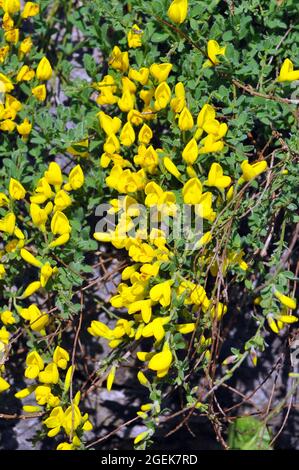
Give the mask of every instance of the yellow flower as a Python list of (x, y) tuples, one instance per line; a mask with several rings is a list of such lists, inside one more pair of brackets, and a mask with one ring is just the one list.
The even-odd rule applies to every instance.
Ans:
[(139, 132), (138, 137), (139, 142), (145, 145), (148, 145), (150, 142), (153, 136), (153, 133), (151, 129), (147, 124), (143, 124), (143, 125)]
[(54, 200), (54, 204), (55, 204), (54, 208), (54, 212), (58, 211), (62, 211), (64, 210), (71, 205), (72, 201), (71, 197), (69, 196), (67, 192), (63, 190), (59, 190), (56, 194)]
[(6, 273), (4, 265), (1, 263), (0, 264), (0, 280), (4, 278)]
[(284, 305), (289, 308), (293, 310), (296, 309), (296, 305), (297, 305), (296, 299), (290, 297), (283, 294), (276, 290), (274, 292), (275, 297)]
[(127, 89), (125, 89), (122, 94), (121, 98), (118, 99), (118, 105), (121, 111), (126, 112), (128, 112), (134, 108), (135, 98), (133, 94)]
[(14, 14), (20, 11), (21, 6), (20, 4), (20, 0), (2, 0), (1, 5), (4, 11), (10, 14)]
[(52, 69), (51, 65), (49, 61), (46, 57), (43, 57), (40, 61), (36, 70), (36, 76), (38, 80), (40, 80), (45, 81), (50, 79), (52, 75)]
[(185, 205), (186, 204), (199, 204), (201, 200), (202, 192), (202, 185), (199, 179), (197, 178), (192, 178), (186, 182), (184, 186), (182, 192)]
[(183, 159), (185, 160), (188, 165), (192, 165), (196, 160), (198, 156), (198, 146), (196, 141), (193, 137), (187, 144), (184, 149), (182, 155)]
[(17, 130), (20, 135), (25, 139), (27, 138), (30, 133), (32, 129), (32, 125), (26, 117), (23, 122), (21, 124), (17, 125)]
[(144, 431), (140, 433), (135, 437), (134, 441), (134, 445), (135, 445), (142, 441), (143, 440), (149, 435), (149, 431)]
[(130, 79), (138, 82), (142, 85), (146, 85), (148, 82), (149, 74), (149, 70), (147, 67), (143, 67), (138, 70), (136, 70), (132, 68), (130, 68), (128, 76)]
[(150, 72), (153, 77), (160, 83), (166, 81), (170, 72), (172, 68), (172, 64), (170, 63), (163, 63), (159, 64), (155, 63), (150, 66)]
[(49, 165), (47, 172), (46, 170), (44, 176), (46, 181), (50, 184), (54, 185), (55, 186), (61, 186), (63, 179), (61, 169), (59, 165), (55, 162), (51, 162)]
[(5, 60), (8, 54), (9, 50), (9, 46), (3, 46), (5, 47), (0, 47), (0, 63), (3, 63)]
[(148, 379), (146, 377), (142, 371), (139, 371), (137, 374), (137, 378), (140, 384), (143, 385), (148, 385), (149, 383)]
[(49, 263), (50, 262), (47, 262), (41, 267), (40, 278), (41, 287), (45, 287), (48, 281), (52, 275), (57, 273), (58, 272), (58, 268), (56, 267), (52, 268)]
[(42, 267), (42, 263), (26, 249), (24, 248), (22, 248), (20, 252), (21, 257), (27, 262), (32, 265), (36, 267), (41, 268)]
[(64, 423), (65, 419), (65, 416), (63, 410), (61, 406), (56, 406), (58, 407), (53, 408), (49, 416), (44, 422), (45, 426), (51, 430), (48, 433), (48, 437), (52, 437), (56, 436), (59, 432)]
[(170, 350), (169, 345), (165, 342), (162, 352), (155, 354), (150, 360), (148, 366), (148, 368), (157, 372), (157, 377), (161, 378), (165, 376), (167, 374), (172, 362), (172, 354)]
[(243, 180), (248, 181), (255, 178), (267, 169), (267, 162), (264, 160), (251, 164), (248, 163), (248, 160), (244, 160), (241, 164), (241, 168), (243, 173), (242, 178), (243, 176)]
[(135, 139), (135, 132), (130, 122), (127, 122), (122, 129), (121, 133), (120, 134), (120, 140), (121, 144), (128, 147), (132, 145), (134, 143)]
[(132, 28), (129, 32), (127, 36), (128, 43), (128, 47), (130, 48), (134, 48), (141, 47), (142, 45), (142, 37), (143, 31), (137, 26), (139, 25), (134, 24)]
[(171, 302), (171, 286), (174, 282), (172, 280), (168, 280), (155, 285), (151, 288), (150, 293), (150, 299), (154, 302), (159, 302), (163, 307), (167, 307)]
[(166, 317), (156, 318), (151, 322), (149, 323), (142, 329), (142, 336), (147, 338), (148, 337), (154, 336), (157, 341), (160, 341), (164, 338), (165, 334), (164, 325), (165, 325), (170, 322), (170, 316)]
[(2, 73), (0, 73), (0, 92), (3, 93), (8, 93), (14, 89), (14, 86), (11, 81), (7, 76)]
[(188, 0), (173, 0), (169, 8), (167, 13), (169, 18), (176, 24), (180, 24), (184, 22), (187, 16), (188, 6)]
[(24, 53), (24, 55), (29, 53), (33, 45), (31, 37), (26, 37), (20, 44), (19, 48), (19, 52), (20, 58)]
[(1, 219), (0, 220), (0, 231), (2, 231), (11, 235), (14, 233), (15, 229), (16, 218), (14, 214), (15, 213), (9, 212)]
[(224, 176), (223, 174), (223, 170), (220, 164), (216, 163), (213, 163), (210, 168), (210, 170), (208, 176), (208, 180), (203, 183), (207, 186), (214, 186), (218, 188), (218, 189), (222, 189), (228, 187), (231, 183), (231, 178), (228, 176)]
[(64, 427), (66, 434), (71, 435), (80, 425), (82, 421), (82, 418), (81, 413), (78, 406), (74, 402), (73, 404), (69, 406), (66, 410), (64, 414), (64, 418), (62, 426)]
[(299, 80), (299, 70), (294, 70), (293, 62), (289, 59), (285, 59), (282, 66), (280, 70), (279, 76), (277, 80), (279, 82), (290, 81), (294, 81)]
[(39, 380), (41, 383), (50, 384), (57, 384), (59, 379), (59, 374), (58, 369), (55, 363), (49, 363), (44, 370), (39, 373)]
[(58, 345), (55, 349), (53, 356), (53, 360), (54, 362), (59, 368), (66, 369), (68, 361), (70, 360), (69, 354), (66, 350), (59, 346)]
[(39, 5), (36, 3), (32, 2), (28, 1), (30, 2), (26, 2), (21, 16), (23, 17), (21, 18), (27, 19), (28, 17), (32, 17), (37, 15), (39, 12)]
[(6, 325), (11, 325), (15, 323), (16, 323), (16, 321), (11, 311), (7, 310), (5, 310), (0, 314), (0, 318), (3, 324)]
[(152, 302), (149, 298), (145, 300), (135, 300), (137, 301), (131, 303), (128, 308), (128, 312), (129, 314), (133, 314), (139, 311), (141, 312), (141, 315), (144, 322), (147, 323), (150, 321), (152, 314)]
[(27, 355), (26, 359), (26, 363), (27, 367), (25, 371), (25, 377), (26, 377), (30, 379), (35, 379), (43, 369), (44, 367), (44, 363), (41, 357), (37, 351), (32, 351)]
[(82, 169), (80, 165), (76, 165), (71, 171), (69, 174), (68, 179), (68, 183), (64, 185), (64, 189), (68, 191), (72, 190), (76, 190), (80, 188), (81, 188), (84, 183), (84, 175)]
[(106, 114), (102, 111), (101, 111), (96, 115), (99, 119), (100, 125), (104, 131), (108, 136), (112, 134), (117, 134), (120, 128), (122, 123), (120, 119), (117, 117), (113, 118)]
[(65, 378), (64, 387), (64, 391), (67, 392), (69, 390), (72, 379), (74, 372), (74, 366), (70, 366), (67, 371)]
[(16, 80), (17, 82), (24, 81), (29, 81), (33, 79), (35, 75), (35, 74), (34, 70), (30, 69), (27, 65), (23, 65), (19, 71), (17, 75)]
[(179, 116), (178, 125), (181, 131), (186, 131), (192, 129), (192, 128), (194, 125), (194, 121), (192, 116), (188, 108), (185, 106)]
[(46, 88), (44, 84), (43, 84), (35, 87), (31, 90), (33, 95), (37, 100), (42, 102), (45, 101), (46, 97)]
[(18, 43), (19, 39), (19, 30), (20, 29), (16, 28), (5, 32), (4, 36), (6, 42), (11, 43), (15, 45)]
[(21, 297), (21, 299), (24, 299), (30, 296), (38, 290), (41, 286), (41, 285), (40, 281), (35, 281), (31, 283), (27, 286), (27, 287), (23, 293)]
[(214, 40), (209, 40), (208, 43), (207, 48), (207, 52), (209, 59), (204, 63), (203, 67), (210, 67), (219, 64), (219, 60), (218, 60), (217, 56), (221, 55), (224, 56), (225, 54), (226, 49), (225, 45), (224, 47), (219, 46), (218, 42)]
[(9, 193), (12, 199), (19, 200), (24, 199), (26, 192), (24, 188), (21, 183), (13, 178), (10, 179), (9, 188)]
[(10, 388), (10, 384), (2, 377), (0, 375), (0, 393), (1, 393), (9, 389)]
[(181, 174), (176, 166), (169, 157), (164, 157), (163, 159), (163, 163), (168, 172), (170, 173), (178, 179), (180, 179), (181, 175)]
[(109, 65), (113, 68), (120, 71), (125, 72), (129, 67), (129, 59), (128, 52), (122, 52), (118, 46), (115, 46), (112, 51), (112, 53), (109, 60)]
[(175, 87), (175, 98), (172, 99), (170, 105), (172, 109), (175, 113), (180, 113), (186, 105), (185, 96), (185, 90), (184, 86), (182, 82), (178, 82)]
[(171, 97), (171, 91), (167, 83), (165, 82), (161, 82), (156, 89), (155, 92), (154, 97), (155, 95), (155, 101), (154, 106), (156, 111), (158, 111), (165, 108), (170, 101)]
[(221, 140), (219, 140), (219, 137), (212, 134), (208, 134), (205, 138), (201, 140), (201, 144), (204, 146), (199, 149), (199, 154), (213, 153), (222, 151), (224, 147), (224, 142)]
[(33, 224), (37, 226), (42, 232), (45, 232), (46, 228), (46, 224), (48, 217), (49, 213), (52, 211), (53, 205), (50, 201), (43, 210), (41, 209), (39, 205), (34, 203), (30, 203), (30, 215), (32, 219)]
[(110, 370), (110, 371), (107, 378), (107, 390), (110, 391), (111, 391), (115, 376), (116, 368), (116, 366), (113, 366)]
[(32, 304), (27, 308), (21, 308), (19, 311), (20, 315), (26, 320), (30, 322), (30, 327), (33, 331), (37, 331), (42, 332), (47, 324), (49, 323), (49, 316), (47, 313), (41, 312), (39, 308), (36, 305)]

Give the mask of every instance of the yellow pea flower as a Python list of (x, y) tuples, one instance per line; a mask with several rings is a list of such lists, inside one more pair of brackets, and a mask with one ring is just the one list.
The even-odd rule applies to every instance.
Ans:
[(0, 393), (1, 393), (9, 389), (10, 388), (10, 384), (2, 377), (0, 375)]
[(35, 385), (32, 385), (27, 387), (23, 389), (22, 389), (14, 395), (16, 398), (21, 399), (25, 398), (30, 395), (34, 391), (36, 387)]
[(69, 390), (73, 375), (75, 370), (74, 366), (70, 366), (67, 371), (65, 378), (64, 387), (64, 392), (67, 392)]
[(71, 205), (72, 204), (72, 200), (71, 198), (66, 191), (62, 190), (59, 190), (56, 194), (54, 200), (54, 212), (58, 211), (62, 211), (61, 212)]
[(3, 63), (5, 60), (8, 54), (9, 50), (9, 46), (5, 46), (0, 48), (0, 63)]
[(107, 378), (107, 390), (110, 391), (111, 391), (113, 383), (115, 378), (116, 366), (112, 366), (112, 368), (111, 368)]
[(17, 130), (18, 132), (23, 138), (25, 140), (27, 139), (32, 129), (32, 125), (26, 117), (23, 122), (18, 125), (17, 126)]
[(40, 261), (26, 249), (24, 248), (23, 247), (20, 251), (20, 254), (23, 259), (28, 263), (36, 267), (41, 268), (42, 266), (42, 265), (41, 261)]
[(156, 111), (160, 111), (160, 110), (165, 108), (170, 101), (171, 97), (171, 91), (167, 83), (165, 82), (161, 82), (156, 89), (154, 94), (155, 100), (154, 107)]
[(178, 24), (182, 24), (185, 20), (187, 16), (188, 8), (188, 0), (173, 0), (167, 12), (168, 16), (174, 23)]
[(296, 309), (297, 304), (296, 299), (290, 297), (283, 294), (276, 290), (274, 292), (275, 297), (284, 305), (289, 308), (293, 310)]
[(161, 341), (164, 338), (165, 334), (164, 325), (165, 325), (170, 322), (171, 318), (169, 316), (167, 317), (159, 318), (155, 318), (152, 322), (148, 323), (142, 330), (142, 336), (147, 338), (148, 337), (154, 336), (157, 341)]
[(21, 0), (2, 0), (1, 5), (4, 11), (10, 14), (14, 14), (20, 11), (21, 6), (20, 1)]
[(171, 286), (174, 282), (172, 280), (168, 280), (155, 285), (151, 288), (150, 293), (150, 299), (154, 302), (158, 302), (163, 306), (165, 307), (171, 304)]
[(82, 169), (80, 165), (76, 165), (70, 172), (68, 178), (68, 183), (64, 185), (64, 189), (68, 191), (72, 190), (76, 190), (82, 187), (84, 183), (84, 175)]
[(280, 72), (277, 81), (279, 82), (290, 81), (294, 81), (299, 80), (299, 70), (294, 70), (294, 66), (291, 60), (289, 59), (285, 59), (280, 70)]
[(228, 176), (224, 176), (223, 174), (223, 170), (220, 164), (216, 163), (213, 163), (210, 168), (208, 176), (208, 180), (203, 183), (207, 186), (214, 186), (218, 188), (218, 189), (222, 189), (228, 187), (231, 183), (231, 178)]
[(298, 318), (296, 316), (292, 315), (279, 315), (278, 317), (277, 315), (277, 320), (283, 323), (290, 324), (294, 323), (298, 321)]
[(117, 134), (120, 128), (122, 123), (120, 119), (117, 117), (112, 118), (112, 117), (106, 114), (102, 111), (101, 111), (96, 115), (99, 119), (100, 125), (104, 131), (108, 136), (112, 134)]
[(14, 86), (10, 79), (5, 75), (2, 73), (0, 73), (0, 92), (3, 93), (8, 93), (14, 89)]
[(55, 363), (49, 363), (44, 370), (39, 373), (39, 380), (41, 383), (50, 384), (57, 384), (59, 380), (59, 374), (57, 366)]
[(0, 220), (0, 231), (2, 231), (11, 235), (14, 233), (15, 229), (16, 218), (14, 214), (15, 213), (9, 212), (1, 219)]
[(175, 86), (175, 98), (172, 99), (170, 105), (172, 110), (176, 113), (180, 113), (186, 105), (185, 96), (185, 90), (184, 85), (182, 82), (178, 82)]
[(135, 132), (131, 123), (129, 122), (127, 122), (122, 129), (120, 135), (120, 140), (121, 144), (128, 147), (132, 145), (134, 143), (135, 139)]
[(65, 419), (65, 415), (61, 406), (56, 406), (58, 407), (53, 408), (48, 418), (43, 422), (48, 429), (50, 429), (49, 433), (48, 431), (48, 437), (52, 437), (56, 436), (59, 432), (64, 423)]
[(222, 47), (218, 44), (218, 42), (214, 40), (209, 40), (208, 42), (207, 49), (207, 53), (209, 58), (203, 65), (203, 67), (210, 67), (219, 64), (219, 59), (216, 57), (220, 55), (225, 56), (226, 46)]
[(47, 171), (45, 171), (44, 177), (47, 182), (52, 185), (57, 186), (61, 186), (63, 179), (61, 169), (59, 165), (55, 162), (50, 162), (49, 166)]
[(51, 65), (49, 61), (46, 57), (43, 57), (40, 61), (36, 70), (36, 76), (38, 80), (46, 81), (50, 79), (52, 75), (52, 69)]
[(184, 203), (187, 204), (199, 204), (201, 200), (202, 192), (202, 185), (199, 179), (197, 178), (192, 178), (186, 182), (184, 186), (182, 191)]
[(210, 231), (208, 231), (197, 241), (196, 246), (198, 248), (199, 248), (206, 245), (207, 244), (212, 240), (212, 235)]
[(124, 91), (121, 97), (121, 98), (118, 99), (118, 105), (121, 111), (126, 112), (128, 112), (134, 108), (135, 101), (135, 97), (128, 89)]
[(203, 193), (200, 199), (195, 208), (195, 213), (200, 217), (208, 220), (212, 222), (215, 220), (216, 214), (213, 210), (212, 207), (212, 193), (210, 192), (207, 192)]
[(149, 431), (144, 431), (140, 433), (134, 438), (134, 445), (136, 445), (137, 444), (143, 440), (149, 435)]
[(32, 219), (33, 224), (39, 228), (42, 232), (46, 232), (46, 224), (48, 217), (49, 213), (52, 211), (53, 205), (50, 201), (43, 210), (38, 204), (32, 203), (30, 205), (30, 215)]
[(141, 315), (144, 322), (148, 324), (151, 319), (152, 315), (152, 302), (149, 298), (145, 300), (138, 300), (134, 302), (131, 303), (128, 308), (128, 312), (129, 314), (133, 314), (139, 311), (141, 312)]
[(4, 37), (6, 42), (16, 45), (18, 43), (19, 39), (19, 29), (17, 28), (13, 29), (12, 29), (5, 32)]
[(145, 85), (148, 83), (149, 74), (149, 70), (147, 67), (143, 67), (138, 70), (136, 70), (132, 68), (130, 68), (129, 73), (128, 75), (130, 79), (138, 82), (142, 85), (144, 86)]
[(251, 164), (248, 163), (248, 160), (244, 160), (241, 164), (241, 167), (243, 174), (242, 176), (244, 181), (250, 181), (250, 180), (255, 178), (267, 169), (267, 162), (264, 160)]
[(19, 312), (22, 317), (26, 320), (30, 322), (30, 328), (34, 331), (36, 331), (43, 332), (44, 328), (48, 325), (49, 321), (49, 315), (45, 313), (40, 311), (40, 310), (35, 304), (31, 304), (28, 308), (23, 308), (19, 309)]
[(204, 139), (202, 139), (200, 143), (204, 145), (199, 150), (199, 154), (213, 153), (220, 152), (223, 150), (224, 146), (224, 142), (221, 140), (219, 140), (218, 136), (216, 136), (212, 134), (208, 134)]
[(53, 361), (59, 368), (66, 369), (68, 363), (70, 359), (69, 353), (66, 350), (59, 346), (58, 345), (55, 349), (53, 356)]
[(194, 125), (194, 121), (192, 115), (187, 107), (185, 106), (181, 112), (179, 116), (178, 125), (181, 131), (186, 131), (192, 129)]
[(181, 175), (181, 174), (176, 166), (169, 157), (164, 157), (163, 159), (163, 163), (167, 171), (178, 179), (180, 179)]
[(31, 37), (27, 37), (20, 43), (19, 50), (19, 55), (21, 59), (23, 57), (21, 56), (28, 54), (30, 51), (33, 45)]
[(130, 48), (137, 48), (142, 46), (142, 37), (143, 31), (137, 26), (139, 25), (134, 24), (132, 28), (129, 32), (127, 36), (128, 46)]
[(51, 277), (53, 275), (57, 273), (58, 272), (58, 268), (56, 267), (53, 268), (51, 267), (49, 262), (46, 262), (41, 268), (40, 275), (40, 279), (41, 287), (45, 287), (48, 281)]
[(148, 368), (157, 372), (157, 377), (161, 378), (165, 376), (167, 374), (172, 362), (172, 354), (170, 350), (169, 345), (165, 342), (162, 352), (155, 354), (150, 360), (148, 366)]
[(31, 379), (35, 379), (44, 368), (44, 364), (43, 360), (37, 351), (32, 351), (27, 355), (26, 360), (26, 365), (27, 367), (25, 371), (25, 377)]
[(20, 182), (13, 178), (11, 178), (9, 184), (9, 193), (12, 199), (19, 200), (24, 199), (26, 192), (25, 188), (24, 188)]
[(113, 68), (120, 71), (125, 72), (126, 72), (129, 67), (129, 59), (128, 52), (122, 52), (118, 46), (115, 46), (112, 51), (112, 53), (109, 60), (109, 65)]
[(17, 75), (16, 80), (18, 82), (25, 81), (29, 81), (33, 79), (35, 75), (35, 74), (34, 70), (30, 69), (27, 65), (23, 65), (19, 71)]
[(195, 329), (195, 323), (188, 323), (184, 324), (181, 324), (176, 326), (177, 331), (181, 333), (182, 334), (188, 334), (194, 331)]
[(22, 16), (23, 19), (27, 19), (28, 17), (32, 17), (37, 15), (39, 12), (39, 5), (36, 3), (32, 2), (28, 1), (30, 2), (26, 2), (21, 16)]
[(21, 299), (24, 299), (32, 295), (39, 289), (40, 289), (41, 285), (40, 281), (35, 281), (31, 283), (27, 286), (27, 287), (23, 293), (21, 297)]
[(0, 318), (3, 324), (6, 325), (11, 325), (15, 323), (16, 323), (16, 319), (14, 318), (13, 313), (9, 310), (5, 310), (0, 314)]
[(145, 145), (148, 145), (153, 137), (153, 133), (151, 129), (147, 124), (143, 124), (143, 125), (139, 132), (138, 137), (139, 142)]
[(33, 95), (37, 100), (42, 102), (45, 101), (47, 95), (46, 90), (46, 88), (44, 84), (43, 84), (35, 87), (31, 89)]
[(139, 371), (137, 374), (137, 378), (140, 384), (145, 386), (149, 384), (149, 382), (145, 375), (142, 371)]
[(196, 141), (195, 138), (192, 138), (187, 144), (184, 149), (182, 153), (182, 156), (185, 162), (189, 165), (193, 165), (195, 162), (198, 156), (199, 151), (198, 150), (198, 146)]
[(159, 64), (155, 63), (150, 66), (150, 72), (153, 77), (160, 83), (166, 81), (172, 68), (172, 64), (170, 63), (163, 63)]

